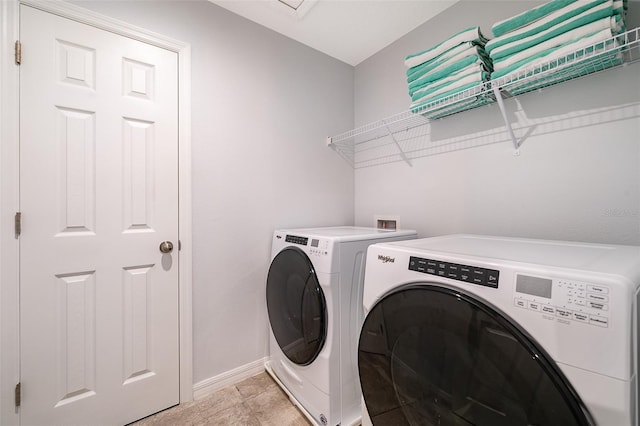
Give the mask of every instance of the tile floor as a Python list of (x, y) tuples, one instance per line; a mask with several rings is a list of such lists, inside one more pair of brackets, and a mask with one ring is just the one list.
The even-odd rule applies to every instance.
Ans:
[(177, 406), (141, 420), (130, 426), (167, 426), (171, 425), (188, 426), (203, 426), (207, 425), (232, 426), (309, 426), (310, 424), (306, 418), (291, 402), (288, 397), (266, 372), (263, 372), (197, 400)]

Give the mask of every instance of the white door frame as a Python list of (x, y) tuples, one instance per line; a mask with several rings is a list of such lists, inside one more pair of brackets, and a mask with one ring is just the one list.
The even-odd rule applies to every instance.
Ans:
[[(62, 1), (30, 0), (2, 0), (0, 6), (0, 337), (0, 424), (19, 424), (19, 413), (14, 406), (14, 389), (20, 378), (19, 322), (19, 241), (14, 234), (14, 214), (19, 211), (19, 70), (14, 61), (14, 42), (19, 39), (19, 5), (23, 4), (178, 53), (179, 75), (178, 89), (179, 133), (179, 238), (180, 242), (179, 263), (180, 401), (184, 403), (193, 399), (192, 332), (192, 236), (191, 181), (191, 90), (190, 45)], [(28, 47), (25, 47), (24, 60), (28, 60)]]

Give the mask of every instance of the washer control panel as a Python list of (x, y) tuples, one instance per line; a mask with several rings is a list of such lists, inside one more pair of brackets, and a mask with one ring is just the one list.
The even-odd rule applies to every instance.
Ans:
[(486, 268), (440, 261), (432, 259), (428, 259), (411, 256), (408, 269), (415, 271), (465, 282), (489, 287), (498, 288), (499, 278), (499, 271)]
[(515, 306), (529, 310), (536, 311), (548, 318), (552, 317), (561, 322), (569, 323), (574, 322), (609, 328), (610, 289), (606, 286), (571, 280), (542, 277), (523, 274), (516, 274), (516, 280), (514, 302)]

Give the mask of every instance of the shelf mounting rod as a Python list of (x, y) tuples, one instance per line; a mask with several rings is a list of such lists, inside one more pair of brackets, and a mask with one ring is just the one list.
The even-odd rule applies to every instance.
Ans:
[(492, 88), (500, 109), (503, 119), (505, 123), (515, 151), (513, 155), (519, 155), (519, 144), (516, 138), (506, 111), (500, 89), (498, 86)]
[(409, 159), (407, 158), (400, 145), (397, 141), (387, 124), (383, 121), (384, 128), (387, 130), (389, 136), (394, 143), (398, 150), (401, 158), (404, 161), (411, 167), (412, 167), (412, 165)]

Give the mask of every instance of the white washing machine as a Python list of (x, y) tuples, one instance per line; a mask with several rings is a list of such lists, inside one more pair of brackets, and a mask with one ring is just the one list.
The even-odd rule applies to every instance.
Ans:
[(363, 425), (468, 425), (487, 426), (552, 425), (588, 425), (617, 426), (638, 425), (638, 304), (640, 280), (640, 247), (590, 244), (466, 235), (454, 235), (402, 242), (372, 245), (368, 251), (363, 300), (366, 315), (359, 340), (358, 359), (363, 398)]
[(359, 331), (363, 319), (362, 290), (367, 247), (372, 243), (416, 238), (416, 232), (407, 230), (386, 230), (358, 227), (332, 227), (330, 228), (296, 229), (275, 231), (272, 246), (272, 259), (267, 279), (266, 290), (267, 306), (270, 324), (270, 353), (265, 367), (311, 421), (320, 425), (349, 425), (359, 423), (361, 414), (361, 398), (357, 368), (357, 346)]

